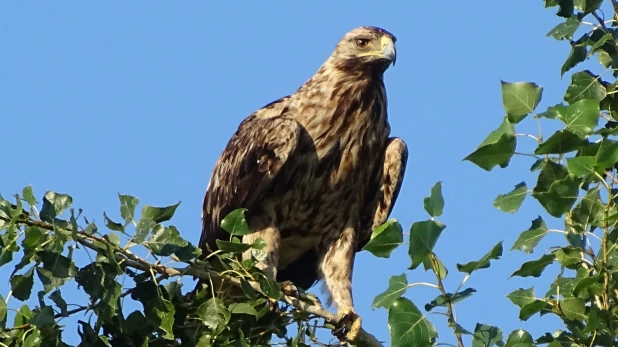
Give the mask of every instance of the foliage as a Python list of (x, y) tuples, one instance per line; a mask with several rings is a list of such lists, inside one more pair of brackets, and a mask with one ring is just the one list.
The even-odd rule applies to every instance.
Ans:
[[(559, 317), (565, 328), (536, 337), (521, 329), (505, 335), (499, 327), (481, 323), (463, 328), (455, 317), (456, 304), (473, 296), (477, 289), (465, 286), (472, 274), (487, 268), (503, 256), (503, 242), (499, 242), (482, 256), (454, 266), (462, 278), (451, 291), (447, 286), (449, 271), (433, 249), (447, 226), (436, 219), (446, 212), (441, 182), (436, 183), (422, 203), (428, 217), (411, 225), (407, 241), (399, 221), (392, 219), (374, 231), (364, 249), (377, 257), (388, 258), (398, 246), (407, 245), (410, 261), (407, 271), (430, 271), (435, 276), (435, 283), (409, 282), (407, 272), (392, 276), (383, 292), (376, 296), (371, 307), (387, 310), (391, 344), (397, 346), (431, 346), (438, 343), (438, 334), (428, 314), (438, 312), (445, 316), (459, 347), (469, 340), (472, 346), (572, 346), (617, 345), (618, 284), (618, 175), (618, 81), (618, 1), (544, 0), (546, 7), (555, 9), (562, 22), (548, 32), (548, 36), (570, 43), (571, 51), (559, 72), (572, 74), (562, 102), (539, 111), (544, 89), (533, 82), (501, 82), (505, 117), (466, 159), (487, 171), (507, 167), (515, 156), (533, 159), (530, 171), (536, 178), (513, 183), (513, 190), (498, 195), (493, 205), (503, 212), (516, 213), (529, 195), (541, 205), (548, 215), (535, 217), (510, 248), (530, 255), (549, 232), (563, 234), (564, 242), (524, 263), (511, 276), (545, 278), (549, 267), (561, 269), (546, 293), (535, 291), (534, 287), (516, 289), (505, 296), (519, 308), (519, 318), (524, 321), (536, 315)], [(323, 308), (315, 296), (301, 291), (292, 295), (255, 266), (265, 255), (261, 238), (249, 245), (241, 242), (242, 236), (250, 233), (242, 208), (233, 212), (222, 221), (222, 228), (229, 233), (229, 239), (217, 241), (219, 250), (204, 258), (198, 248), (180, 236), (180, 231), (170, 223), (179, 204), (163, 207), (143, 206), (137, 215), (138, 198), (119, 194), (121, 222), (103, 214), (106, 231), (82, 215), (82, 211), (72, 208), (73, 200), (69, 195), (47, 191), (39, 205), (30, 186), (9, 201), (0, 196), (0, 266), (13, 267), (6, 289), (0, 295), (0, 346), (64, 346), (63, 333), (80, 335), (81, 346), (253, 346), (277, 344), (291, 346), (324, 345), (320, 331), (337, 327), (337, 316)], [(436, 289), (436, 298), (419, 307), (407, 292), (420, 285)], [(598, 75), (588, 70), (572, 72), (580, 63), (595, 58), (602, 64)], [(354, 343), (360, 346), (376, 346), (381, 344), (364, 329)], [(87, 305), (65, 294), (70, 285), (77, 285), (88, 299)], [(526, 134), (516, 132), (528, 122), (537, 123), (538, 133)], [(543, 123), (560, 124), (559, 129), (548, 135), (541, 132)], [(78, 327), (61, 324), (64, 318), (79, 314)], [(521, 139), (533, 142), (534, 147), (528, 154), (517, 141)], [(193, 278), (200, 279), (196, 289), (184, 285)], [(250, 249), (252, 259), (240, 260), (240, 254)], [(564, 221), (562, 228), (549, 227), (559, 218)], [(602, 19), (603, 13), (612, 13), (612, 19)]]
[[(552, 346), (576, 345), (580, 346), (615, 345), (618, 320), (616, 253), (618, 210), (616, 203), (618, 199), (617, 179), (618, 143), (615, 138), (618, 133), (618, 99), (615, 95), (618, 85), (617, 14), (618, 2), (588, 1), (561, 1), (545, 0), (546, 7), (555, 7), (563, 21), (547, 34), (553, 38), (570, 42), (571, 51), (561, 69), (561, 75), (569, 72), (588, 59), (598, 59), (602, 67), (598, 75), (589, 70), (573, 72), (562, 103), (551, 106), (544, 111), (537, 110), (542, 97), (543, 88), (532, 82), (502, 83), (503, 104), (507, 115), (500, 126), (466, 159), (486, 170), (491, 170), (497, 166), (506, 168), (514, 155), (535, 159), (530, 169), (536, 177), (535, 182), (521, 182), (510, 192), (498, 195), (494, 203), (498, 209), (515, 214), (528, 195), (539, 202), (549, 216), (533, 218), (529, 228), (521, 233), (511, 249), (531, 254), (544, 236), (551, 232), (564, 234), (564, 241), (536, 259), (525, 262), (511, 276), (542, 277), (548, 267), (560, 267), (560, 272), (546, 294), (535, 294), (534, 287), (517, 289), (506, 296), (520, 309), (519, 318), (524, 321), (537, 314), (558, 316), (564, 324), (564, 330), (534, 338), (522, 331), (519, 340), (525, 339), (525, 344), (548, 344)], [(538, 134), (520, 134), (515, 130), (526, 117), (528, 121), (537, 123)], [(531, 154), (519, 149), (518, 138), (534, 141), (535, 149)], [(552, 134), (542, 134), (545, 123), (559, 124), (560, 128)], [(551, 217), (564, 219), (563, 227), (549, 228)], [(613, 13), (612, 19), (602, 19), (603, 13)], [(486, 154), (498, 152), (499, 156)], [(602, 11), (602, 5), (610, 5)]]

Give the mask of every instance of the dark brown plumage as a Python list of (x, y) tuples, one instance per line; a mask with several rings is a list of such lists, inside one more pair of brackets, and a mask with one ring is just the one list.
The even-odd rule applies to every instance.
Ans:
[[(220, 220), (235, 208), (248, 208), (247, 221), (254, 233), (244, 237), (243, 241), (249, 243), (261, 236), (266, 242), (266, 259), (258, 265), (267, 273), (281, 281), (290, 280), (299, 287), (306, 289), (319, 279), (323, 279), (327, 290), (342, 315), (354, 316), (351, 288), (352, 269), (355, 255), (369, 239), (372, 231), (386, 220), (395, 202), (403, 179), (407, 155), (406, 144), (400, 138), (389, 138), (390, 128), (387, 118), (387, 102), (382, 73), (395, 61), (395, 37), (383, 29), (372, 27), (361, 27), (347, 33), (337, 45), (334, 52), (312, 77), (294, 93), (269, 104), (251, 115), (242, 122), (215, 165), (205, 197), (203, 209), (203, 228), (199, 246), (216, 249), (215, 239), (226, 237), (220, 227)], [(353, 338), (360, 325), (360, 319), (355, 319), (348, 337)]]

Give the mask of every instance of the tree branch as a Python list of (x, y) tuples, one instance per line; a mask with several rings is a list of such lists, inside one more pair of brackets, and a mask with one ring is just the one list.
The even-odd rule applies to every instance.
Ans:
[[(82, 232), (83, 231), (74, 231), (77, 237), (74, 241), (100, 254), (107, 254), (107, 251), (94, 244), (95, 241), (102, 243), (112, 248), (117, 262), (126, 266), (148, 272), (152, 272), (160, 274), (162, 278), (167, 278), (185, 276), (192, 276), (200, 279), (206, 281), (213, 277), (222, 278), (237, 286), (241, 286), (242, 281), (238, 278), (220, 274), (216, 271), (209, 269), (204, 270), (189, 266), (181, 268), (166, 266), (158, 264), (153, 264), (122, 248), (118, 247), (104, 238)], [(307, 302), (312, 300), (307, 295), (300, 293), (299, 297), (294, 297), (283, 294), (279, 300), (299, 311), (311, 314), (322, 318), (327, 322), (331, 324), (338, 324), (338, 316), (331, 312), (316, 304)], [(350, 342), (354, 345), (359, 346), (374, 347), (383, 346), (381, 342), (373, 335), (361, 328), (355, 340)], [(36, 226), (49, 231), (55, 230), (54, 225), (43, 221), (28, 219), (18, 219), (15, 223), (31, 226)], [(256, 281), (245, 281), (255, 290), (266, 297), (260, 286)], [(86, 310), (91, 306), (87, 306), (70, 311), (72, 313)], [(7, 218), (0, 217), (3, 221), (10, 222)]]

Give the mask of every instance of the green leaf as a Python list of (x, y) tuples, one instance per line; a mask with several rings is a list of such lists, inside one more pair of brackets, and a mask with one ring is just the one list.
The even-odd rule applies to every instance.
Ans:
[(108, 217), (104, 211), (104, 218), (106, 227), (111, 230), (120, 232), (124, 233), (125, 231), (125, 229), (123, 225), (119, 223), (115, 222)]
[(595, 168), (601, 169), (612, 168), (618, 160), (618, 142), (604, 138), (603, 137), (601, 144), (597, 153), (596, 158)]
[(151, 231), (157, 224), (154, 220), (141, 218), (136, 225), (136, 229), (135, 234), (132, 240), (134, 243), (139, 244), (143, 243), (146, 238), (150, 233)]
[(221, 222), (221, 228), (223, 229), (232, 235), (246, 235), (251, 232), (247, 223), (245, 216), (245, 212), (247, 209), (241, 208), (233, 211), (226, 216)]
[(22, 196), (24, 200), (28, 203), (28, 205), (32, 207), (37, 205), (37, 201), (33, 194), (32, 186), (27, 186), (23, 188), (22, 192)]
[(595, 332), (595, 330), (599, 329), (603, 324), (605, 320), (606, 314), (601, 311), (596, 305), (591, 305), (590, 310), (588, 316), (588, 320), (585, 327), (582, 332), (586, 334)]
[(459, 324), (455, 322), (449, 322), (449, 327), (453, 328), (454, 332), (457, 334), (473, 335), (474, 334), (464, 328)]
[(525, 321), (537, 313), (542, 312), (551, 312), (551, 307), (547, 301), (541, 300), (534, 300), (534, 301), (521, 307), (519, 315), (520, 320)]
[(580, 10), (586, 14), (593, 12), (599, 9), (603, 1), (604, 0), (575, 0), (574, 2), (573, 0), (574, 7), (579, 10)]
[(506, 343), (503, 347), (534, 347), (536, 346), (531, 335), (526, 331), (521, 329), (512, 332), (508, 337)]
[(592, 156), (576, 156), (578, 157), (567, 158), (567, 169), (570, 174), (575, 177), (580, 178), (584, 178), (594, 173), (595, 171), (594, 166), (596, 162), (596, 158)]
[(60, 310), (62, 315), (66, 315), (67, 313), (67, 305), (66, 301), (62, 298), (61, 291), (57, 290), (50, 295), (50, 299), (57, 305)]
[(145, 314), (147, 318), (153, 322), (155, 326), (162, 330), (165, 334), (162, 336), (164, 339), (173, 340), (174, 338), (173, 330), (175, 309), (174, 305), (169, 301), (161, 297), (158, 297), (147, 304), (145, 308)]
[(39, 328), (42, 328), (53, 325), (55, 324), (54, 313), (52, 307), (48, 306), (44, 307), (34, 314), (34, 316), (27, 322)]
[(502, 340), (503, 336), (502, 332), (498, 327), (482, 324), (477, 323), (475, 327), (472, 344), (472, 347), (491, 347), (495, 345), (501, 346), (503, 345)]
[(558, 262), (567, 268), (575, 270), (579, 267), (579, 263), (582, 262), (582, 254), (583, 250), (571, 246), (567, 246), (559, 249), (554, 252), (555, 258)]
[(538, 244), (543, 237), (548, 234), (548, 229), (543, 219), (539, 216), (537, 219), (533, 220), (529, 229), (521, 233), (519, 237), (513, 245), (512, 250), (520, 250), (526, 253), (532, 253), (534, 249)]
[(220, 240), (216, 240), (216, 242), (218, 249), (222, 251), (227, 252), (241, 253), (251, 248), (250, 244), (241, 243), (237, 238), (233, 238), (235, 242), (231, 242)]
[(33, 272), (35, 267), (32, 267), (22, 275), (15, 275), (11, 277), (10, 281), (11, 285), (11, 289), (15, 298), (21, 301), (27, 300), (30, 296), (34, 281)]
[(231, 315), (221, 300), (217, 298), (211, 298), (203, 304), (199, 306), (197, 311), (203, 323), (209, 328), (214, 331), (217, 331), (226, 326), (230, 319)]
[(6, 302), (3, 296), (0, 293), (0, 322), (4, 321), (4, 320), (6, 317), (7, 311), (7, 307)]
[(135, 211), (136, 207), (139, 203), (139, 199), (130, 195), (126, 195), (118, 194), (120, 202), (120, 212), (121, 216), (125, 221), (125, 226), (132, 222), (135, 217)]
[(429, 303), (425, 305), (425, 310), (430, 311), (436, 307), (446, 307), (449, 303), (454, 304), (467, 298), (477, 291), (472, 288), (468, 288), (460, 292), (454, 294), (450, 293), (447, 293), (446, 296), (442, 295), (439, 295), (433, 300)]
[(570, 104), (572, 104), (584, 99), (596, 100), (601, 101), (607, 96), (607, 89), (599, 82), (599, 77), (593, 74), (588, 70), (577, 72), (571, 76), (571, 84), (565, 93), (564, 100)]
[(399, 222), (395, 219), (391, 219), (373, 231), (371, 235), (371, 239), (369, 241), (362, 249), (368, 251), (377, 257), (389, 258), (393, 250), (403, 243), (403, 230)]
[(554, 27), (547, 35), (553, 37), (558, 40), (569, 39), (567, 40), (572, 40), (574, 34), (580, 26), (581, 22), (575, 17), (570, 17), (563, 23), (561, 23)]
[(500, 258), (502, 254), (503, 250), (502, 241), (497, 244), (486, 254), (478, 261), (472, 261), (465, 264), (457, 264), (458, 271), (463, 272), (470, 274), (477, 270), (491, 267), (490, 266), (490, 260), (496, 260)]
[[(595, 42), (591, 46), (590, 50), (588, 54), (589, 56), (599, 52), (599, 59), (601, 54), (602, 53), (608, 54), (605, 50), (599, 48), (604, 46), (607, 42), (613, 40), (612, 34), (603, 30), (598, 29), (594, 31), (590, 41)], [(599, 38), (596, 33), (601, 33)], [(598, 39), (595, 38), (596, 35)], [(603, 1), (599, 0), (597, 1)]]
[(579, 149), (588, 142), (577, 135), (567, 130), (559, 130), (553, 134), (536, 148), (535, 154), (561, 154), (571, 152)]
[(567, 107), (565, 112), (558, 114), (557, 118), (564, 122), (566, 125), (566, 129), (583, 138), (593, 133), (594, 130), (598, 123), (600, 115), (599, 100), (581, 99)]
[(486, 171), (490, 171), (497, 165), (503, 168), (507, 167), (514, 153), (516, 146), (516, 139), (513, 135), (503, 134), (499, 140), (492, 144), (482, 146), (469, 155), (464, 159), (472, 162)]
[(583, 278), (577, 282), (575, 286), (572, 290), (573, 296), (584, 299), (588, 298), (592, 295), (600, 296), (603, 295), (603, 289), (602, 282), (603, 276), (599, 275)]
[(499, 128), (491, 132), (487, 137), (481, 144), (480, 147), (498, 142), (502, 136), (506, 134), (507, 136), (514, 137), (516, 133), (515, 132), (515, 128), (513, 124), (508, 120), (508, 116), (505, 116), (503, 121)]
[(180, 203), (180, 202), (173, 205), (165, 207), (161, 207), (145, 206), (142, 208), (141, 215), (141, 219), (150, 219), (158, 223), (170, 220), (173, 216), (176, 210)]
[(257, 317), (258, 313), (253, 306), (248, 303), (244, 302), (240, 303), (233, 303), (229, 305), (228, 309), (231, 314), (247, 314), (252, 315)]
[(409, 248), (408, 253), (412, 262), (409, 269), (414, 269), (419, 266), (432, 251), (441, 233), (446, 226), (440, 222), (428, 220), (430, 221), (415, 222), (412, 226), (410, 231)]
[(39, 346), (42, 344), (42, 340), (40, 332), (40, 330), (35, 327), (27, 335), (22, 346), (23, 347), (32, 347)]
[(523, 277), (527, 277), (531, 276), (535, 277), (539, 277), (547, 266), (553, 263), (555, 256), (554, 254), (544, 254), (540, 259), (523, 263), (521, 267), (510, 276), (511, 277), (518, 276)]
[(43, 264), (43, 268), (51, 272), (54, 277), (65, 278), (70, 278), (75, 276), (77, 272), (77, 268), (71, 259), (58, 253), (44, 251), (36, 253), (40, 259)]
[(494, 206), (498, 209), (504, 212), (510, 213), (514, 213), (519, 209), (525, 198), (527, 194), (528, 190), (525, 182), (521, 182), (515, 186), (515, 189), (510, 192), (506, 194), (500, 194), (494, 201)]
[(574, 67), (585, 60), (587, 57), (587, 49), (585, 45), (579, 45), (571, 43), (572, 48), (570, 53), (563, 65), (561, 69), (561, 76)]
[(589, 190), (572, 211), (571, 216), (572, 221), (580, 225), (582, 231), (590, 224), (601, 227), (603, 226), (605, 204), (601, 200), (599, 189), (599, 187), (596, 187)]
[(251, 244), (251, 249), (262, 250), (265, 246), (266, 248), (267, 244), (264, 240), (263, 238), (259, 237)]
[(563, 179), (568, 177), (568, 172), (563, 166), (552, 161), (547, 161), (540, 173), (534, 190), (540, 192), (547, 191), (555, 181)]
[[(441, 280), (445, 279), (448, 275), (448, 271), (441, 260), (432, 252), (423, 262), (423, 266), (425, 271), (430, 270), (436, 274), (438, 274)], [(434, 269), (434, 265), (432, 261), (432, 257), (434, 259), (437, 264), (438, 270)]]
[(577, 199), (579, 184), (578, 179), (568, 175), (568, 171), (561, 165), (548, 161), (539, 175), (537, 183), (532, 194), (551, 215), (555, 217), (559, 217), (569, 210)]
[(43, 206), (40, 213), (40, 218), (45, 221), (49, 222), (53, 222), (53, 220), (72, 204), (72, 199), (69, 195), (63, 194), (59, 194), (51, 191), (47, 191), (43, 199)]
[(175, 253), (176, 256), (182, 261), (188, 262), (194, 259), (199, 257), (202, 253), (202, 250), (189, 242), (187, 245), (181, 248), (177, 251)]
[(275, 279), (269, 277), (264, 275), (258, 277), (258, 281), (262, 290), (269, 298), (277, 300), (281, 298), (282, 294), (280, 286)]
[(531, 288), (525, 289), (520, 288), (514, 291), (507, 295), (507, 298), (514, 304), (521, 308), (526, 305), (533, 303), (536, 299), (534, 292), (534, 287), (529, 287)]
[(164, 227), (161, 225), (157, 225), (154, 229), (152, 235), (147, 242), (147, 244), (155, 255), (168, 256), (178, 251), (189, 243), (181, 237), (179, 232), (175, 226)]
[(14, 326), (19, 326), (27, 323), (30, 318), (32, 317), (33, 313), (27, 305), (22, 305), (17, 313), (14, 318)]
[(25, 233), (25, 237), (22, 242), (22, 246), (23, 246), (25, 250), (34, 250), (40, 247), (42, 239), (46, 238), (45, 232), (37, 226), (31, 226), (26, 229)]
[(424, 198), (424, 207), (425, 209), (431, 217), (437, 217), (442, 215), (445, 203), (442, 195), (442, 191), (441, 182), (437, 182), (431, 190), (430, 196)]
[(387, 290), (375, 297), (374, 302), (373, 300), (372, 308), (382, 307), (388, 309), (395, 301), (395, 300), (404, 295), (408, 287), (408, 281), (405, 273), (397, 276), (391, 276), (389, 280), (389, 285)]
[(558, 104), (553, 106), (548, 107), (546, 111), (538, 114), (537, 117), (539, 118), (543, 118), (554, 119), (560, 117), (564, 117), (565, 113), (566, 115), (567, 106), (566, 106), (562, 104)]
[(585, 301), (586, 300), (574, 297), (569, 297), (571, 298), (567, 298), (560, 302), (560, 308), (566, 318), (572, 320), (583, 321), (587, 321), (587, 316), (585, 312)]
[(572, 177), (567, 177), (567, 178), (554, 182), (548, 192), (533, 192), (533, 197), (535, 197), (547, 211), (551, 215), (558, 218), (560, 217), (565, 213), (569, 211), (577, 199), (578, 195), (578, 190), (580, 182), (579, 179)]
[(57, 288), (66, 282), (70, 278), (62, 278), (54, 276), (52, 272), (48, 270), (43, 268), (37, 267), (36, 270), (39, 279), (43, 285), (44, 289), (44, 293), (49, 292)]
[(501, 81), (502, 89), (502, 95), (504, 108), (509, 117), (509, 120), (513, 123), (517, 123), (524, 119), (526, 115), (534, 111), (542, 97), (543, 88), (535, 83), (527, 82), (518, 82), (512, 83)]
[(425, 318), (418, 308), (408, 298), (399, 298), (389, 307), (388, 322), (391, 338), (391, 342), (393, 346), (403, 346), (426, 347), (432, 346), (438, 334), (431, 322)]

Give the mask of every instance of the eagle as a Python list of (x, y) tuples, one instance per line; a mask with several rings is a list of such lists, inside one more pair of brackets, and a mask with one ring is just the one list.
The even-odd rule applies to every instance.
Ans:
[[(384, 29), (368, 26), (357, 28), (345, 34), (323, 65), (296, 92), (268, 104), (243, 120), (215, 164), (203, 202), (202, 231), (199, 245), (206, 253), (217, 249), (216, 240), (227, 238), (219, 223), (234, 209), (246, 208), (246, 219), (252, 233), (243, 237), (243, 243), (252, 243), (260, 237), (265, 241), (265, 258), (257, 266), (279, 282), (289, 281), (305, 290), (322, 279), (330, 302), (336, 304), (344, 337), (353, 341), (361, 326), (361, 320), (354, 310), (352, 294), (352, 274), (355, 256), (369, 240), (373, 231), (386, 221), (396, 201), (404, 176), (407, 157), (407, 146), (401, 138), (391, 137), (387, 114), (387, 98), (382, 75), (396, 59), (395, 36)], [(252, 257), (246, 251), (243, 257)]]

